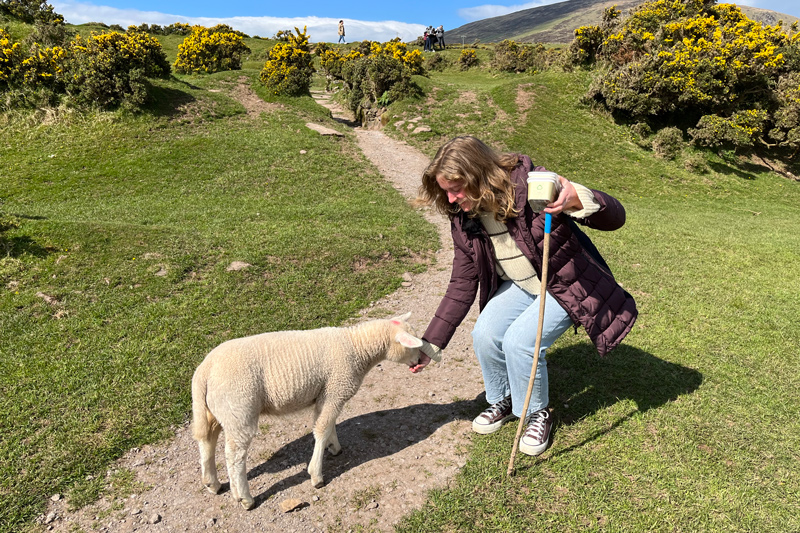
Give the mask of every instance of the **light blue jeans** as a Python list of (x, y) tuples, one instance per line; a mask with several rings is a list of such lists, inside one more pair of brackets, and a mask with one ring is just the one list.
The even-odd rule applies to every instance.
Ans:
[[(533, 362), (538, 324), (540, 303), (539, 296), (530, 295), (511, 281), (502, 282), (497, 292), (489, 301), (479, 316), (472, 332), (474, 351), (480, 364), (484, 380), (487, 401), (493, 405), (511, 394), (513, 415), (521, 417)], [(551, 295), (547, 294), (540, 352), (534, 385), (527, 415), (547, 407), (549, 403), (549, 386), (545, 353), (555, 340), (573, 324), (567, 313)]]

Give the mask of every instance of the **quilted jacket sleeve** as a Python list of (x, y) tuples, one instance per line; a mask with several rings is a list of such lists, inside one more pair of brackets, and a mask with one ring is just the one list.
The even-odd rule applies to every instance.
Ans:
[(426, 341), (443, 349), (447, 346), (456, 330), (468, 313), (476, 297), (478, 285), (478, 269), (468, 243), (463, 240), (462, 234), (453, 228), (454, 256), (452, 274), (445, 295), (441, 301), (435, 314), (422, 338)]
[(600, 209), (588, 217), (584, 218), (575, 218), (575, 221), (590, 228), (605, 231), (612, 231), (620, 228), (624, 225), (626, 218), (625, 210), (621, 203), (615, 198), (603, 192), (595, 190), (591, 190), (594, 195), (594, 199), (600, 204)]

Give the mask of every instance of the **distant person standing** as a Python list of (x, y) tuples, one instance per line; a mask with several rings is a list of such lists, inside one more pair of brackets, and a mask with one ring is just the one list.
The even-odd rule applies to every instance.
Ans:
[(435, 34), (437, 39), (440, 47), (440, 50), (444, 50), (446, 46), (445, 45), (444, 34), (443, 25), (440, 25), (437, 29), (436, 27)]
[(345, 43), (345, 29), (343, 20), (340, 20), (338, 26), (338, 37), (339, 35), (338, 43)]

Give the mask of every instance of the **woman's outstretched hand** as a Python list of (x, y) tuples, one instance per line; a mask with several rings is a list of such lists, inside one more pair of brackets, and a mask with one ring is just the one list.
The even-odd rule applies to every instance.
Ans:
[(421, 371), (431, 362), (431, 358), (421, 351), (419, 351), (420, 356), (418, 362), (415, 366), (410, 367), (411, 373), (417, 373)]

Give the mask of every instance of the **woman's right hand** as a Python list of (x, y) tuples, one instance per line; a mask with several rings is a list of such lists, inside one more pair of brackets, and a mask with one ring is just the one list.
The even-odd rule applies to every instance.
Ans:
[(431, 361), (430, 357), (420, 350), (419, 352), (420, 356), (416, 365), (411, 367), (410, 369), (412, 373), (417, 373), (423, 370)]

